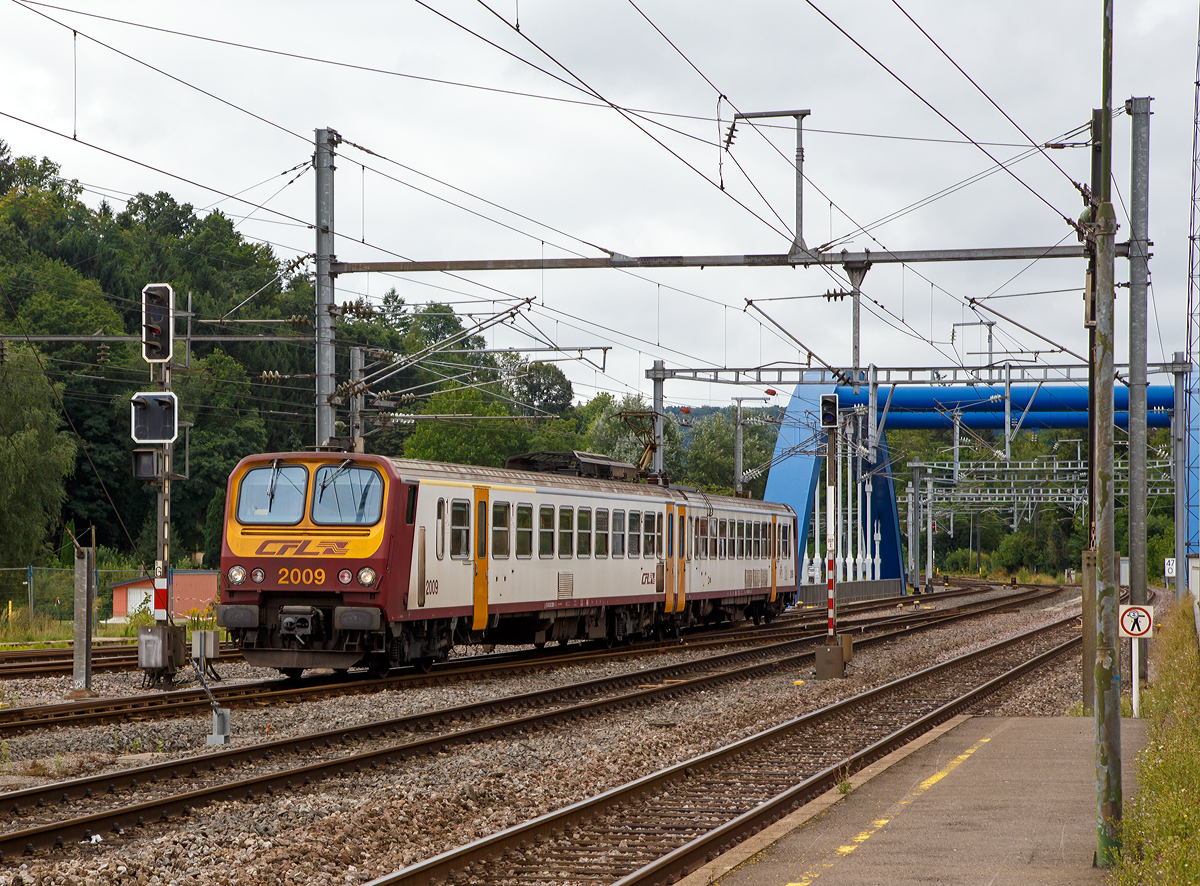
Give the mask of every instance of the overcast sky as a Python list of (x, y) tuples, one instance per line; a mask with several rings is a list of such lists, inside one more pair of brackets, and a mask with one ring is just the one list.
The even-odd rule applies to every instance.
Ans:
[[(789, 118), (756, 130), (740, 124), (730, 153), (718, 149), (734, 112), (806, 108), (804, 239), (854, 250), (1037, 246), (1077, 242), (1061, 216), (1077, 217), (1083, 206), (1069, 179), (1087, 181), (1090, 158), (1082, 146), (1050, 152), (1062, 172), (1037, 152), (1002, 171), (848, 240), (838, 239), (989, 169), (994, 162), (924, 104), (916, 93), (1001, 161), (1026, 153), (1024, 138), (889, 0), (819, 0), (816, 5), (912, 88), (899, 82), (805, 2), (721, 2), (479, 0), (171, 4), (109, 0), (65, 5), (87, 12), (0, 0), (0, 135), (17, 155), (49, 156), (85, 186), (89, 205), (162, 189), (200, 209), (220, 208), (248, 238), (269, 241), (282, 260), (313, 252), (314, 175), (292, 171), (310, 160), (314, 128), (329, 127), (375, 156), (343, 143), (336, 168), (338, 255), (340, 260), (528, 258), (600, 254), (598, 247), (629, 255), (779, 253), (788, 250), (794, 217), (794, 128)], [(611, 345), (606, 370), (563, 362), (578, 397), (650, 389), (643, 372), (656, 357), (676, 367), (746, 366), (797, 359), (797, 348), (744, 309), (745, 300), (819, 295), (839, 284), (819, 268), (623, 270), (342, 276), (337, 300), (398, 290), (409, 303), (448, 301), (461, 311), (488, 312), (514, 298), (537, 299), (515, 328), (489, 334), (497, 345), (532, 345), (537, 332), (566, 347)], [(1101, 1), (962, 3), (903, 0), (905, 10), (1034, 140), (1082, 143), (1092, 107), (1100, 105)], [(1082, 354), (1081, 260), (874, 267), (865, 279), (862, 360), (882, 366), (977, 365), (987, 344), (977, 327), (952, 332), (952, 323), (977, 321), (964, 299), (976, 298)], [(1133, 95), (1152, 96), (1150, 234), (1153, 246), (1149, 355), (1152, 363), (1185, 348), (1187, 249), (1197, 17), (1195, 2), (1116, 2), (1114, 106)], [(850, 303), (810, 298), (761, 305), (830, 364), (850, 365)], [(667, 389), (668, 403), (719, 404), (761, 391), (679, 382)], [(1000, 322), (996, 348), (1041, 352), (1045, 363), (1073, 362), (1028, 333)], [(1130, 120), (1114, 120), (1114, 175), (1118, 193), (1128, 201)], [(1127, 290), (1118, 290), (1118, 360), (1127, 354)], [(1118, 200), (1119, 241), (1128, 238), (1128, 222)], [(653, 114), (621, 115), (586, 90), (620, 107)]]

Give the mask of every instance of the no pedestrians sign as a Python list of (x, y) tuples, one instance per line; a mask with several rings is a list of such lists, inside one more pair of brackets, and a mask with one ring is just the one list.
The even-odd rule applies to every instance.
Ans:
[(1146, 638), (1152, 636), (1153, 620), (1153, 607), (1142, 605), (1121, 605), (1119, 609), (1119, 636), (1130, 638)]

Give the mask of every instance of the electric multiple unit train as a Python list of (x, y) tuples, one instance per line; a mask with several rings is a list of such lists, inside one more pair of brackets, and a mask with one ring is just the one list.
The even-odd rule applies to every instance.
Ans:
[(309, 668), (370, 667), (381, 672), (410, 662), (425, 668), (460, 644), (538, 644), (584, 640), (616, 641), (672, 633), (700, 624), (769, 619), (795, 601), (797, 587), (796, 514), (785, 505), (705, 494), (698, 490), (579, 475), (581, 467), (607, 475), (633, 474), (633, 467), (579, 452), (519, 462), (542, 470), (499, 469), (342, 453), (278, 453), (245, 457), (230, 475), (227, 492), (217, 622), (239, 640), (246, 661), (294, 676)]

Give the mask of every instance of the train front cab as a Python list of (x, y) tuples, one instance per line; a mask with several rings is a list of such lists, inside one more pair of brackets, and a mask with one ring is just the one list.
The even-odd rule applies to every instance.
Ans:
[(248, 663), (296, 674), (307, 668), (345, 669), (362, 663), (385, 667), (388, 655), (388, 613), (400, 607), (411, 550), (416, 488), (402, 483), (386, 459), (364, 455), (282, 454), (244, 458), (231, 475), (227, 489), (221, 569), (221, 595), (216, 621), (241, 642), (243, 654)]

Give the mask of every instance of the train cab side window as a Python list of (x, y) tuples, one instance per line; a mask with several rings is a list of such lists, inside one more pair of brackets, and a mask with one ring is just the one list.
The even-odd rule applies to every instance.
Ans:
[(629, 528), (628, 545), (628, 553), (630, 557), (637, 557), (641, 555), (641, 516), (639, 511), (630, 511), (628, 524)]
[(418, 486), (414, 485), (410, 485), (407, 492), (406, 513), (406, 523), (410, 525), (415, 524)]
[(728, 522), (723, 519), (719, 521), (719, 559), (727, 559), (727, 532)]
[(435, 534), (435, 552), (438, 560), (443, 560), (445, 553), (445, 499), (439, 498), (436, 507)]
[(545, 558), (554, 556), (554, 506), (542, 506), (539, 510), (539, 557)]
[(574, 530), (573, 523), (573, 507), (559, 507), (559, 532), (558, 553), (559, 557), (571, 557), (573, 553)]
[(450, 536), (450, 549), (451, 557), (455, 559), (469, 559), (471, 550), (470, 545), (470, 515), (471, 509), (470, 502), (463, 500), (452, 500), (451, 505)]
[(518, 504), (516, 510), (516, 554), (518, 558), (531, 558), (533, 549), (533, 507), (529, 504)]
[(596, 557), (607, 557), (609, 552), (609, 511), (606, 509), (597, 509), (595, 516), (595, 548), (594, 552)]
[(506, 502), (497, 502), (492, 504), (492, 558), (507, 558), (509, 554), (509, 520), (511, 505)]
[(625, 512), (622, 510), (614, 510), (612, 514), (612, 556), (615, 558), (625, 556)]
[(592, 513), (590, 508), (579, 508), (577, 515), (577, 556), (582, 557), (591, 557), (591, 550), (592, 529), (591, 522)]

